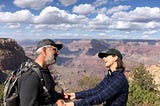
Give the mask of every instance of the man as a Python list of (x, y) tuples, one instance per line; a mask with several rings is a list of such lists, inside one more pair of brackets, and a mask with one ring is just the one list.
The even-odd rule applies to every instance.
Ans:
[(55, 83), (52, 77), (48, 68), (48, 67), (56, 62), (56, 58), (58, 55), (58, 50), (59, 50), (64, 46), (61, 44), (56, 44), (53, 40), (49, 39), (44, 39), (39, 42), (38, 42), (35, 53), (36, 59), (33, 61), (34, 67), (40, 71), (42, 75), (44, 84), (43, 88), (42, 89), (41, 81), (37, 74), (34, 70), (35, 69), (31, 68), (20, 77), (18, 84), (19, 82), (19, 90), (20, 106), (63, 106), (63, 101), (58, 99), (62, 98), (63, 95), (60, 94), (55, 91)]
[[(118, 50), (114, 49), (110, 49), (105, 52), (101, 52), (98, 54), (99, 58), (103, 59), (106, 67), (109, 68), (108, 73), (102, 81), (94, 88), (79, 92), (73, 93), (68, 93), (70, 99), (80, 99), (82, 100), (66, 103), (66, 106), (88, 106), (95, 105), (99, 104), (104, 103), (104, 106), (126, 106), (127, 102), (128, 95), (128, 91), (129, 85), (128, 87), (128, 82), (123, 72), (124, 72), (125, 68), (124, 68), (122, 59), (122, 55)], [(67, 94), (66, 95), (67, 97)]]

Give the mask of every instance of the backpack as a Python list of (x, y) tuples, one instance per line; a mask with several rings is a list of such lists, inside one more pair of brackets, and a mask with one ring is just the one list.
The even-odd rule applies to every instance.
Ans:
[(40, 79), (41, 85), (41, 86), (45, 93), (49, 96), (48, 90), (47, 89), (44, 85), (44, 81), (41, 73), (34, 63), (31, 59), (28, 59), (26, 62), (22, 63), (19, 69), (15, 71), (13, 71), (9, 77), (7, 79), (4, 84), (5, 85), (4, 89), (4, 93), (3, 102), (4, 106), (19, 106), (20, 100), (19, 101), (18, 86), (18, 80), (22, 75), (24, 73), (28, 71), (32, 68), (32, 70), (34, 70), (37, 74)]

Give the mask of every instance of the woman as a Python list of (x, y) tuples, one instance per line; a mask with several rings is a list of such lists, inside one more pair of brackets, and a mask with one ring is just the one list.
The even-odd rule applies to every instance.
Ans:
[(94, 88), (79, 92), (74, 93), (70, 93), (66, 94), (71, 99), (81, 99), (76, 101), (66, 103), (66, 106), (86, 106), (95, 105), (103, 103), (104, 105), (105, 106), (126, 106), (128, 95), (128, 88), (129, 88), (127, 79), (124, 74), (123, 71), (124, 73), (125, 68), (124, 68), (122, 59), (123, 59), (122, 55), (118, 50), (114, 49), (110, 49), (105, 52), (101, 52), (98, 54), (99, 58), (103, 59), (106, 67), (109, 69), (108, 72), (108, 73), (102, 81)]

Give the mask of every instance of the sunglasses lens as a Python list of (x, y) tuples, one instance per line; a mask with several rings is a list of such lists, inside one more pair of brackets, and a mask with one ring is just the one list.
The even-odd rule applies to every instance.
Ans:
[(57, 52), (59, 50), (57, 48), (53, 48), (53, 50)]

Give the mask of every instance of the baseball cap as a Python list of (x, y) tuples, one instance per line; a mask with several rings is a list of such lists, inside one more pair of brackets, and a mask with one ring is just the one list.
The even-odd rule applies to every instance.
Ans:
[(37, 50), (42, 47), (45, 46), (50, 45), (56, 47), (57, 47), (58, 51), (59, 50), (63, 47), (63, 44), (56, 44), (53, 40), (49, 39), (44, 39), (42, 40), (37, 43), (36, 50)]
[(118, 56), (119, 59), (120, 57), (121, 61), (123, 57), (122, 56), (122, 55), (119, 50), (115, 49), (111, 48), (113, 49), (109, 49), (104, 52), (99, 52), (98, 54), (99, 58), (101, 58), (105, 57), (109, 55), (114, 55)]

